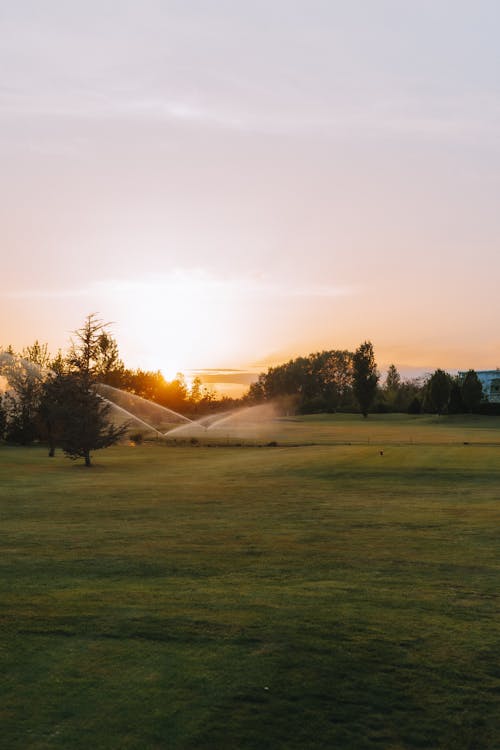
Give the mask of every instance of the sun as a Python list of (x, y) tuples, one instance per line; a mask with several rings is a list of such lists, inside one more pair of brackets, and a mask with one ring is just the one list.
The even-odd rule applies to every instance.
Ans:
[(179, 373), (184, 374), (183, 370), (186, 368), (179, 363), (173, 363), (169, 361), (164, 364), (160, 364), (160, 370), (162, 374), (167, 381), (171, 381), (175, 379)]
[(187, 382), (189, 372), (205, 368), (217, 368), (237, 365), (251, 347), (252, 342), (260, 337), (255, 331), (258, 312), (255, 305), (249, 306), (245, 295), (238, 285), (220, 281), (200, 272), (183, 272), (178, 271), (157, 278), (130, 282), (126, 288), (127, 295), (119, 288), (114, 296), (109, 295), (113, 303), (113, 315), (119, 320), (133, 358), (145, 369), (161, 371), (167, 381), (174, 380), (178, 372), (184, 373)]

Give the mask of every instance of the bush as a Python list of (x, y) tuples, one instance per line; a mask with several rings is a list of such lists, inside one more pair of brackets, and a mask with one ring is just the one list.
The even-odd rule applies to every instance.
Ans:
[(408, 406), (408, 414), (420, 414), (422, 409), (421, 401), (418, 397), (414, 397), (411, 401)]
[(476, 408), (475, 412), (482, 415), (495, 416), (500, 416), (500, 403), (496, 402), (483, 402)]

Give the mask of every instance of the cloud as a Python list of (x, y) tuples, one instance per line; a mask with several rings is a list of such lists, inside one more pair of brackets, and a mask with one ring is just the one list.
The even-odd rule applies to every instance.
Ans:
[(21, 289), (4, 292), (2, 295), (4, 299), (17, 300), (50, 300), (65, 299), (89, 296), (90, 292), (90, 288), (70, 288), (66, 289), (34, 288), (32, 289)]
[(326, 93), (322, 101), (304, 94), (300, 99), (277, 92), (274, 102), (254, 92), (247, 102), (236, 85), (234, 90), (220, 91), (214, 81), (203, 96), (184, 93), (178, 85), (170, 93), (164, 93), (150, 86), (129, 88), (110, 82), (106, 85), (59, 84), (40, 89), (24, 84), (0, 88), (0, 111), (6, 118), (43, 119), (106, 122), (135, 122), (142, 125), (164, 123), (198, 129), (212, 129), (260, 135), (289, 135), (299, 137), (345, 138), (399, 136), (411, 138), (470, 140), (479, 137), (497, 140), (500, 129), (500, 106), (496, 93), (472, 93), (453, 96), (412, 96), (397, 90), (385, 94), (367, 90), (355, 97), (340, 93), (332, 94)]
[(187, 371), (190, 376), (199, 376), (205, 384), (218, 383), (233, 383), (248, 386), (256, 380), (258, 375), (258, 371), (242, 370), (234, 370), (211, 368), (206, 369), (194, 369)]
[(321, 3), (314, 13), (304, 11), (305, 3), (201, 3), (121, 2), (101, 3), (48, 3), (48, 7), (33, 0), (27, 3), (3, 3), (0, 55), (0, 111), (6, 116), (28, 119), (32, 128), (37, 117), (87, 120), (131, 119), (263, 134), (285, 134), (326, 137), (400, 135), (441, 140), (452, 137), (468, 140), (481, 135), (498, 139), (499, 121), (497, 82), (495, 76), (497, 11), (479, 7), (471, 24), (471, 12), (459, 12), (451, 2), (443, 3), (450, 8), (408, 10), (366, 3), (361, 14), (355, 4)]
[(3, 293), (5, 298), (15, 300), (51, 300), (87, 297), (94, 299), (104, 299), (146, 295), (157, 296), (168, 295), (175, 291), (176, 295), (191, 294), (198, 294), (206, 298), (225, 297), (234, 297), (240, 299), (245, 296), (250, 298), (257, 297), (282, 298), (340, 297), (355, 294), (357, 289), (349, 285), (308, 283), (298, 284), (252, 277), (233, 277), (219, 278), (200, 269), (176, 269), (169, 274), (157, 275), (140, 279), (119, 279), (97, 280), (85, 286), (59, 289), (44, 288), (20, 289)]

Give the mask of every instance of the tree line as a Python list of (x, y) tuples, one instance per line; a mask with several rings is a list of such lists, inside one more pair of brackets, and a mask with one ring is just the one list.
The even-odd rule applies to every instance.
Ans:
[(462, 377), (452, 376), (440, 368), (425, 378), (403, 379), (394, 364), (390, 365), (382, 383), (371, 341), (365, 341), (353, 352), (346, 350), (327, 350), (296, 358), (262, 372), (241, 399), (219, 398), (196, 377), (189, 388), (182, 374), (168, 382), (160, 372), (127, 369), (120, 357), (117, 343), (109, 332), (109, 326), (91, 314), (74, 334), (68, 352), (51, 356), (46, 345), (37, 341), (17, 354), (10, 346), (4, 351), (0, 373), (7, 377), (9, 387), (0, 397), (0, 440), (26, 445), (38, 440), (48, 443), (50, 456), (58, 446), (71, 458), (82, 458), (90, 466), (90, 451), (115, 443), (125, 434), (126, 426), (115, 426), (110, 417), (110, 404), (97, 393), (96, 384), (105, 383), (191, 417), (201, 416), (211, 412), (278, 400), (284, 410), (302, 413), (329, 412), (359, 412), (366, 418), (369, 412), (446, 413), (495, 413), (498, 405), (485, 403), (481, 383), (475, 371), (471, 370)]
[(0, 373), (7, 379), (8, 387), (0, 397), (0, 439), (15, 444), (28, 445), (36, 441), (45, 442), (49, 448), (49, 455), (53, 456), (59, 446), (70, 459), (83, 458), (88, 467), (91, 463), (91, 451), (116, 443), (127, 433), (128, 424), (117, 426), (110, 417), (111, 404), (99, 395), (97, 384), (102, 383), (127, 391), (184, 414), (192, 416), (230, 407), (235, 403), (233, 399), (217, 399), (212, 391), (204, 387), (199, 378), (195, 378), (189, 389), (181, 373), (173, 381), (167, 381), (160, 372), (127, 369), (120, 358), (117, 344), (105, 324), (92, 313), (86, 319), (83, 326), (74, 332), (74, 337), (67, 353), (50, 356), (47, 345), (37, 342), (17, 353), (10, 346), (3, 352)]
[(366, 417), (369, 411), (381, 413), (394, 412), (416, 414), (423, 413), (448, 414), (471, 413), (497, 413), (497, 405), (485, 402), (481, 383), (475, 371), (470, 369), (464, 376), (453, 376), (440, 368), (423, 378), (403, 379), (394, 364), (390, 364), (383, 383), (377, 367), (372, 342), (366, 341), (353, 352), (346, 350), (327, 350), (296, 358), (261, 373), (255, 383), (251, 385), (245, 400), (254, 404), (270, 401), (281, 400), (285, 407), (300, 413), (341, 412), (360, 412)]
[(360, 411), (366, 417), (374, 401), (380, 377), (376, 364), (372, 342), (366, 341), (354, 352), (343, 350), (328, 350), (293, 359), (284, 364), (269, 368), (266, 373), (261, 373), (255, 383), (251, 385), (246, 400), (255, 404), (267, 401), (279, 400), (291, 409), (303, 413), (346, 411)]

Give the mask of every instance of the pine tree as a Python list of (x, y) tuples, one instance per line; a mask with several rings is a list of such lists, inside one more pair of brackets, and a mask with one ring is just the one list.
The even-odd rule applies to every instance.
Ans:
[[(106, 331), (106, 324), (99, 320), (95, 314), (90, 314), (81, 328), (75, 331), (76, 341), (72, 345), (68, 359), (68, 373), (60, 372), (53, 384), (55, 397), (52, 405), (56, 412), (59, 405), (63, 411), (58, 412), (61, 419), (61, 429), (57, 439), (66, 455), (72, 459), (83, 458), (86, 466), (91, 466), (91, 451), (107, 447), (119, 441), (127, 431), (128, 424), (114, 425), (110, 418), (111, 404), (98, 394), (95, 387), (98, 376), (102, 373), (103, 359), (103, 342), (108, 346), (111, 339)], [(116, 346), (112, 345), (111, 350), (113, 361), (118, 361)]]
[(474, 370), (469, 370), (464, 377), (461, 388), (462, 401), (469, 412), (473, 412), (478, 408), (483, 396), (482, 384)]
[(3, 407), (5, 411), (6, 425), (6, 439), (11, 442), (26, 446), (31, 443), (38, 437), (37, 416), (44, 376), (39, 366), (8, 351), (8, 356), (2, 366), (2, 373), (6, 379), (9, 387), (3, 398)]
[(430, 407), (434, 411), (439, 415), (447, 408), (451, 393), (452, 382), (449, 374), (441, 369), (437, 369), (430, 377), (427, 384), (427, 395)]
[(361, 412), (365, 418), (376, 394), (378, 381), (380, 377), (376, 365), (372, 343), (368, 341), (360, 345), (354, 354), (353, 359), (353, 388), (355, 397), (358, 402)]
[(110, 418), (111, 404), (103, 399), (96, 391), (92, 382), (85, 373), (74, 372), (58, 376), (58, 394), (59, 402), (62, 406), (61, 418), (61, 428), (58, 434), (58, 439), (65, 454), (72, 459), (84, 458), (86, 466), (91, 466), (91, 451), (104, 448), (117, 443), (124, 435), (128, 428), (127, 424), (119, 426), (114, 425)]

